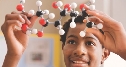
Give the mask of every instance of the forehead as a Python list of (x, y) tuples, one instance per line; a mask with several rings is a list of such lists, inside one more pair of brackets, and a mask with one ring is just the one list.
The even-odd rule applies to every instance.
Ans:
[[(66, 38), (70, 36), (71, 35), (73, 35), (79, 38), (80, 38), (80, 37), (79, 33), (85, 29), (86, 25), (86, 23), (76, 23), (76, 27), (74, 28), (69, 28)], [(97, 37), (96, 37), (91, 33), (87, 33), (87, 31), (85, 36), (90, 37), (92, 37), (98, 40)]]

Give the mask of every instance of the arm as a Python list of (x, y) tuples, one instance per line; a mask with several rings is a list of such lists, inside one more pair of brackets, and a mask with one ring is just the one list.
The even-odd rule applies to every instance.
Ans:
[(108, 49), (108, 50), (117, 54), (125, 60), (126, 60), (126, 32), (124, 28), (122, 23), (117, 21), (104, 13), (100, 11), (96, 10), (89, 10), (89, 8), (87, 7), (85, 7), (87, 11), (86, 12), (90, 15), (92, 15), (92, 17), (89, 17), (89, 20), (96, 23), (96, 24), (101, 23), (103, 24), (103, 29), (102, 29), (104, 33), (104, 35), (100, 33), (99, 32), (98, 30), (94, 29), (87, 29), (87, 32), (93, 33), (96, 37), (97, 36), (100, 41), (104, 47)]
[(23, 23), (27, 23), (28, 25), (32, 27), (33, 24), (37, 18), (37, 16), (32, 16), (29, 22), (28, 18), (27, 20), (27, 15), (25, 15), (29, 13), (22, 14), (24, 13), (21, 14), (16, 12), (12, 12), (11, 14), (7, 14), (5, 17), (5, 21), (3, 25), (1, 27), (2, 32), (3, 32), (6, 42), (7, 46), (7, 53), (4, 60), (3, 65), (2, 67), (17, 67), (18, 63), (20, 59), (28, 44), (28, 36), (21, 31), (22, 30), (18, 30), (14, 27), (16, 26), (21, 28)]

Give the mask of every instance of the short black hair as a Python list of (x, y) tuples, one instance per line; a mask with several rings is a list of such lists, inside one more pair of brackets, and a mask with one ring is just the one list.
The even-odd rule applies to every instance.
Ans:
[[(66, 22), (65, 23), (63, 26), (63, 31), (64, 29), (65, 33), (64, 35), (60, 35), (60, 42), (61, 40), (63, 44), (65, 44), (66, 38), (66, 36), (68, 32), (70, 27), (70, 22), (71, 24), (72, 20), (71, 18)], [(85, 23), (82, 21), (86, 18), (84, 18), (80, 15), (76, 17), (74, 21), (76, 23), (81, 23), (79, 24)], [(105, 33), (100, 29), (99, 31), (103, 34)]]

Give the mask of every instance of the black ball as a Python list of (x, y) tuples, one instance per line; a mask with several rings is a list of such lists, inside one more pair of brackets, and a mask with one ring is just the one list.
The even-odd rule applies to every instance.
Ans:
[(55, 21), (54, 25), (56, 28), (59, 24), (60, 26), (60, 21)]
[(43, 25), (44, 27), (48, 26), (49, 22), (47, 20), (45, 25)]
[(86, 10), (83, 10), (82, 13), (82, 17), (84, 18), (88, 16), (88, 13), (87, 15)]
[(66, 16), (66, 10), (64, 10), (60, 12), (61, 17), (62, 16)]
[(76, 17), (77, 15), (77, 13), (71, 12), (70, 15), (72, 17)]
[(93, 28), (92, 27), (94, 23), (93, 22), (89, 22), (85, 25), (89, 28)]
[(39, 16), (43, 15), (43, 12), (41, 11), (37, 11), (36, 14), (36, 16), (41, 17)]

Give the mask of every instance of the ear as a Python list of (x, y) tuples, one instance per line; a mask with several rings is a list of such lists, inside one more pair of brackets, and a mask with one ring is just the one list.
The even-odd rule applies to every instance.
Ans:
[(101, 63), (102, 65), (104, 62), (108, 57), (110, 55), (110, 51), (108, 49), (104, 48), (103, 47), (103, 51)]

